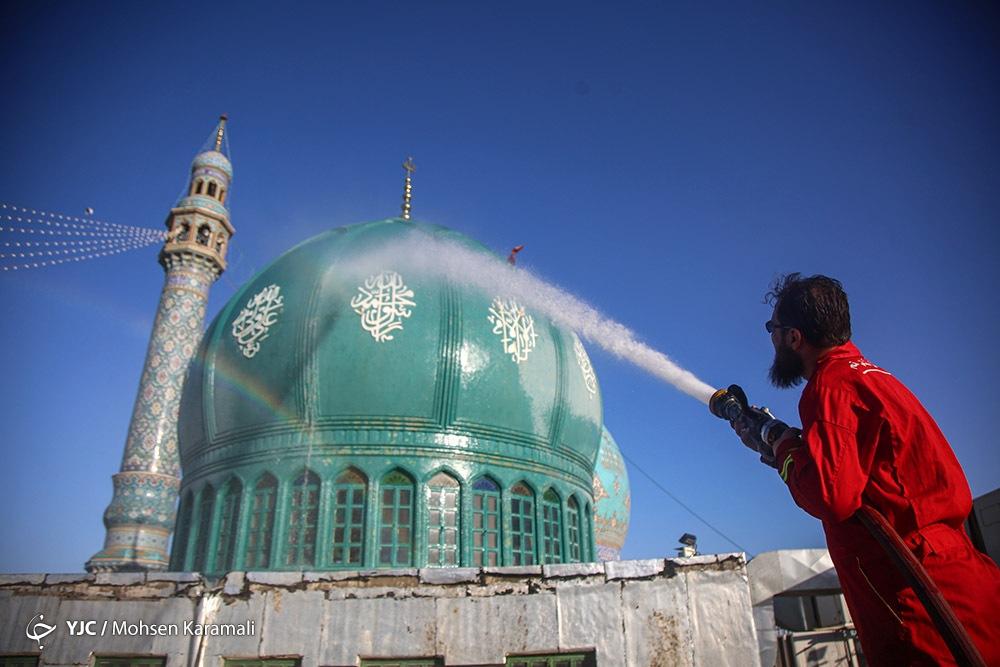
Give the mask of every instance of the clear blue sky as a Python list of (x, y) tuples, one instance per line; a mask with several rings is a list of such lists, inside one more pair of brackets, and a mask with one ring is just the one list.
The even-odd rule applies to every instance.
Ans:
[[(742, 383), (753, 399), (796, 423), (798, 390), (778, 391), (765, 382), (772, 352), (762, 324), (770, 312), (760, 298), (780, 272), (826, 273), (843, 280), (851, 299), (856, 342), (869, 357), (904, 380), (925, 403), (951, 441), (977, 496), (1000, 486), (998, 317), (1000, 180), (1000, 33), (997, 12), (981, 3), (790, 3), (773, 7), (605, 3), (55, 3), (5, 2), (0, 23), (1, 201), (75, 215), (90, 205), (103, 220), (158, 229), (187, 180), (188, 166), (221, 112), (230, 113), (233, 163), (231, 268), (212, 291), (210, 318), (249, 276), (292, 245), (331, 227), (395, 215), (399, 206), (403, 157), (415, 156), (414, 217), (458, 229), (500, 252), (525, 243), (520, 262), (601, 309), (714, 386)], [(92, 262), (0, 275), (0, 393), (3, 399), (0, 427), (0, 571), (76, 571), (103, 545), (102, 517), (120, 459), (162, 278), (154, 247)], [(703, 405), (590, 347), (605, 399), (605, 420), (629, 458), (751, 552), (823, 545), (820, 524), (794, 506), (777, 476), (759, 463)], [(705, 552), (734, 550), (631, 468), (633, 517), (625, 557), (670, 555), (682, 532), (696, 533)]]

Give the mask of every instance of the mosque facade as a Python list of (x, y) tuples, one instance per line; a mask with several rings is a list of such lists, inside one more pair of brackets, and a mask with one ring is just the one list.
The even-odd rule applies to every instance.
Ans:
[(616, 442), (604, 426), (599, 382), (582, 341), (574, 334), (501, 293), (486, 293), (451, 279), (422, 272), (405, 274), (389, 260), (375, 266), (357, 260), (415, 236), (443, 241), (477, 253), (484, 263), (502, 262), (493, 252), (452, 229), (410, 221), (410, 170), (407, 174), (402, 217), (336, 228), (299, 244), (258, 273), (231, 298), (202, 336), (207, 291), (223, 270), (233, 228), (226, 203), (234, 170), (224, 150), (225, 117), (214, 131), (214, 145), (194, 157), (188, 190), (166, 218), (167, 238), (159, 257), (166, 276), (119, 473), (113, 477), (114, 495), (104, 517), (107, 533), (104, 548), (87, 562), (88, 572), (171, 570), (220, 574), (233, 570), (322, 570), (406, 567), (469, 567), (587, 562), (618, 559), (627, 531), (630, 498), (627, 475)]
[(238, 290), (202, 334), (208, 290), (222, 272), (233, 230), (226, 202), (234, 171), (224, 149), (225, 117), (192, 165), (189, 189), (166, 217), (167, 236), (159, 258), (166, 275), (112, 499), (104, 515), (106, 543), (86, 564), (86, 573), (0, 575), (0, 634), (0, 667), (442, 667), (446, 666), (565, 667), (680, 665), (759, 665), (744, 554), (619, 561), (629, 522), (629, 483), (619, 448), (604, 424), (600, 386), (584, 345), (576, 335), (503, 293), (480, 290), (458, 277), (409, 270), (379, 250), (420, 237), (437, 241), (492, 264), (503, 259), (457, 231), (410, 221), (410, 160), (401, 217), (331, 229), (285, 252)]

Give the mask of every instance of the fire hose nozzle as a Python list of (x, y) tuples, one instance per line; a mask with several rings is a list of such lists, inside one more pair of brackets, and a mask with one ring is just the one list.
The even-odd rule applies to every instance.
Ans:
[(709, 409), (712, 414), (733, 424), (737, 421), (743, 419), (758, 445), (754, 448), (763, 453), (765, 448), (770, 452), (770, 447), (779, 440), (789, 427), (783, 422), (775, 418), (773, 414), (766, 408), (751, 407), (744, 391), (740, 386), (733, 384), (727, 388), (717, 390), (709, 400)]
[(734, 422), (744, 415), (749, 409), (749, 404), (745, 392), (740, 386), (733, 384), (727, 388), (717, 390), (709, 400), (709, 410), (713, 415), (730, 422)]

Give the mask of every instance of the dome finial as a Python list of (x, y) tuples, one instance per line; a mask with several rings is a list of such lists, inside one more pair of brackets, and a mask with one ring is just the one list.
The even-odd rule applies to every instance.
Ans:
[(221, 150), (225, 126), (228, 119), (227, 114), (222, 114), (220, 117), (216, 133), (215, 144), (214, 150), (218, 152)]
[(416, 170), (412, 157), (408, 156), (402, 166), (406, 172), (402, 208), (402, 218), (409, 221), (410, 217), (412, 190), (412, 183), (411, 174)]

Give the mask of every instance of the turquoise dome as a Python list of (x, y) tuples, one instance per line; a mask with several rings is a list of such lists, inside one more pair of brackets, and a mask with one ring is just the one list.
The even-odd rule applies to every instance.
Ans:
[(599, 560), (618, 560), (626, 538), (630, 516), (630, 486), (626, 467), (618, 445), (608, 430), (603, 427), (600, 449), (593, 479), (593, 493), (595, 504), (595, 539)]
[[(575, 334), (497, 293), (485, 293), (445, 279), (392, 266), (364, 267), (355, 259), (416, 233), (452, 242), (481, 254), (483, 263), (504, 261), (481, 245), (447, 228), (391, 219), (333, 229), (286, 252), (239, 290), (210, 325), (190, 368), (181, 400), (179, 434), (183, 480), (178, 536), (196, 521), (184, 509), (209, 488), (214, 494), (230, 482), (245, 490), (254, 487), (263, 474), (275, 477), (279, 495), (301, 475), (315, 475), (324, 490), (347, 472), (378, 487), (380, 479), (410, 480), (415, 493), (442, 472), (465, 493), (494, 485), (507, 513), (511, 508), (537, 508), (537, 544), (504, 533), (500, 563), (518, 564), (517, 549), (536, 549), (541, 562), (544, 549), (563, 549), (563, 560), (586, 560), (594, 556), (592, 545), (584, 544), (573, 558), (571, 542), (590, 542), (593, 477), (601, 442), (602, 410), (600, 391), (587, 355)], [(562, 510), (562, 521), (588, 517), (576, 532), (563, 534), (561, 544), (543, 542), (541, 505)], [(424, 564), (437, 558), (417, 527), (417, 540), (402, 564)], [(512, 351), (505, 322), (528, 332)], [(476, 565), (469, 545), (463, 545), (457, 564)], [(378, 567), (388, 564), (370, 549), (361, 564)], [(374, 522), (365, 529), (373, 545), (381, 539)], [(528, 492), (535, 505), (518, 505), (518, 493)], [(185, 544), (189, 557), (198, 548)], [(174, 561), (192, 567), (191, 560)]]
[(227, 156), (220, 152), (213, 150), (209, 150), (198, 154), (194, 159), (192, 163), (192, 171), (202, 168), (213, 168), (222, 171), (231, 180), (234, 172), (230, 161)]
[[(398, 316), (395, 329), (370, 331), (358, 310), (371, 275), (341, 272), (354, 258), (415, 231), (413, 223), (392, 219), (331, 230), (285, 253), (245, 285), (226, 305), (209, 328), (192, 367), (181, 407), (181, 444), (186, 474), (200, 469), (199, 463), (254, 451), (267, 452), (343, 440), (357, 446), (447, 449), (465, 457), (489, 456), (553, 467), (589, 485), (600, 439), (602, 416), (600, 394), (589, 390), (575, 358), (576, 336), (532, 312), (536, 343), (523, 360), (511, 359), (489, 317), (495, 295), (474, 292), (435, 277), (398, 275), (412, 305), (404, 306), (410, 316)], [(234, 334), (234, 323), (242, 311), (270, 286), (277, 287), (281, 304), (267, 333), (253, 343), (260, 347), (248, 352)], [(484, 263), (501, 261), (481, 245), (447, 228), (420, 225), (420, 231), (481, 251)]]

